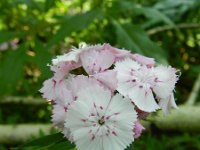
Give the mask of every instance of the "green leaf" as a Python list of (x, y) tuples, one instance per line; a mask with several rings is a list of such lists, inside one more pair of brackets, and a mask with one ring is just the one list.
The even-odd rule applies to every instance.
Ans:
[(70, 150), (75, 148), (75, 145), (70, 143), (69, 141), (63, 141), (65, 142), (61, 142), (54, 145), (50, 147), (49, 146), (49, 150)]
[(176, 27), (175, 23), (164, 14), (161, 12), (155, 9), (151, 8), (140, 8), (140, 11), (147, 17), (153, 20), (157, 20), (157, 22), (158, 22), (162, 21), (171, 26)]
[(72, 32), (76, 32), (82, 30), (92, 23), (95, 18), (97, 18), (96, 19), (101, 17), (101, 14), (99, 10), (97, 8), (96, 10), (92, 10), (83, 14), (81, 14), (77, 15), (65, 20), (65, 21), (61, 26), (59, 30), (57, 32), (49, 41), (47, 45), (48, 49), (49, 48), (55, 44), (59, 43), (62, 40), (66, 37), (71, 35)]
[(149, 19), (150, 20), (146, 22), (145, 25), (142, 26), (147, 27), (151, 25), (156, 23), (163, 22), (167, 24), (176, 28), (176, 26), (174, 22), (166, 15), (160, 11), (154, 8), (149, 7), (145, 7), (141, 5), (132, 2), (126, 1), (116, 1), (114, 4), (113, 8), (117, 10), (114, 11), (126, 12), (128, 11), (133, 13), (133, 14), (137, 16), (138, 15), (143, 15)]
[(21, 78), (22, 80), (23, 76), (23, 69), (26, 57), (26, 49), (27, 49), (25, 45), (21, 45), (16, 51), (10, 51), (5, 54), (3, 61), (0, 65), (0, 94), (9, 94), (16, 90), (17, 85)]
[(24, 32), (16, 31), (15, 32), (9, 31), (0, 31), (0, 43), (4, 42), (8, 42), (8, 41), (13, 39), (17, 37), (17, 38), (21, 38), (25, 36), (25, 33)]
[(144, 30), (138, 26), (130, 24), (120, 24), (116, 21), (113, 21), (113, 25), (114, 25), (116, 29), (117, 43), (122, 47), (130, 50), (136, 53), (139, 53), (147, 56), (150, 57), (156, 58), (157, 61), (164, 63), (166, 63), (166, 55), (164, 52), (164, 50), (159, 47), (152, 41), (149, 38)]
[(50, 77), (51, 73), (51, 72), (48, 66), (47, 65), (48, 63), (52, 63), (51, 62), (52, 55), (49, 53), (48, 49), (45, 48), (43, 44), (44, 43), (42, 43), (38, 40), (35, 41), (35, 46), (34, 48), (36, 55), (34, 58), (34, 62), (39, 68), (42, 73), (42, 78), (45, 78), (43, 79)]
[(70, 149), (74, 148), (74, 145), (70, 143), (67, 139), (63, 138), (63, 134), (61, 133), (57, 133), (55, 134), (49, 135), (39, 138), (28, 143), (23, 145), (23, 146), (18, 149), (21, 150), (32, 150), (30, 149), (39, 150), (55, 150)]

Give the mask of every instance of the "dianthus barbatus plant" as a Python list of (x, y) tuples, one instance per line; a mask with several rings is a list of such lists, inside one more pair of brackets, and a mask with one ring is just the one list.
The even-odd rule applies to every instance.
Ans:
[[(137, 54), (133, 54), (126, 50), (113, 47), (107, 44), (100, 45), (88, 46), (84, 46), (71, 49), (68, 53), (58, 56), (52, 60), (52, 64), (49, 65), (54, 74), (51, 78), (45, 81), (40, 91), (43, 97), (52, 101), (53, 109), (52, 119), (53, 125), (59, 128), (66, 138), (75, 144), (78, 150), (122, 150), (129, 146), (134, 140), (134, 139), (139, 137), (144, 129), (140, 122), (143, 119), (147, 117), (149, 113), (154, 112), (161, 108), (166, 115), (171, 107), (177, 108), (174, 98), (174, 91), (175, 85), (178, 79), (177, 70), (170, 66), (156, 65), (154, 59)], [(77, 69), (83, 69), (84, 75), (75, 73)]]

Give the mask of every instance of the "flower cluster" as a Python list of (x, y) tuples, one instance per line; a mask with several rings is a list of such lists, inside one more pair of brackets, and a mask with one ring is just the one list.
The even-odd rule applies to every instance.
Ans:
[[(177, 70), (169, 66), (155, 65), (154, 59), (137, 54), (131, 54), (130, 51), (118, 49), (107, 44), (102, 45), (86, 46), (82, 46), (79, 48), (73, 48), (70, 52), (53, 59), (50, 68), (54, 73), (53, 77), (45, 81), (40, 91), (42, 93), (43, 97), (52, 101), (53, 109), (52, 121), (55, 127), (60, 128), (65, 137), (74, 142), (79, 150), (108, 150), (112, 149), (119, 150), (123, 150), (133, 142), (135, 138), (139, 137), (144, 129), (140, 122), (143, 119), (150, 113), (161, 108), (166, 115), (171, 107), (177, 108), (174, 98), (173, 93), (178, 77), (176, 74)], [(82, 74), (75, 74), (79, 70), (83, 69)]]

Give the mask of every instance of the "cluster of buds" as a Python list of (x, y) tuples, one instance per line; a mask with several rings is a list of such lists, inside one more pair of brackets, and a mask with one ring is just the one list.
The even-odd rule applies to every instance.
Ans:
[[(54, 74), (53, 77), (45, 81), (42, 88), (40, 90), (44, 98), (51, 100), (53, 108), (52, 113), (52, 119), (53, 125), (59, 128), (67, 139), (76, 144), (77, 150), (108, 150), (113, 149), (118, 150), (122, 150), (129, 146), (134, 140), (139, 137), (144, 129), (140, 122), (141, 120), (145, 118), (152, 112), (162, 109), (166, 115), (171, 107), (177, 108), (174, 98), (174, 91), (175, 85), (178, 79), (177, 70), (170, 66), (156, 65), (154, 59), (137, 54), (133, 54), (126, 50), (113, 47), (107, 43), (102, 45), (86, 46), (81, 46), (78, 48), (74, 48), (69, 52), (63, 55), (58, 56), (52, 60), (50, 67)], [(82, 69), (82, 74), (75, 74), (76, 71)]]

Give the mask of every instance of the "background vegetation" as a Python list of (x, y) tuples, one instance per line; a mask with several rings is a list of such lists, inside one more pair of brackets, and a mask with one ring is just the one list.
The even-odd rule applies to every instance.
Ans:
[[(51, 108), (48, 104), (36, 105), (29, 105), (21, 103), (5, 102), (5, 100), (13, 96), (28, 97), (40, 97), (38, 90), (42, 86), (42, 82), (51, 76), (51, 74), (47, 65), (55, 55), (65, 52), (73, 46), (78, 46), (81, 41), (89, 44), (104, 43), (110, 43), (111, 45), (130, 50), (135, 53), (143, 54), (150, 57), (154, 57), (158, 63), (167, 63), (181, 70), (182, 74), (176, 88), (176, 96), (178, 105), (186, 102), (191, 94), (193, 86), (197, 81), (200, 71), (200, 1), (198, 0), (86, 0), (1, 0), (0, 3), (0, 99), (0, 124), (39, 123), (50, 123), (50, 112)], [(162, 149), (176, 149), (180, 150), (191, 149), (200, 149), (200, 138), (198, 134), (185, 132), (181, 133), (176, 132), (170, 133), (165, 133), (152, 130), (142, 136), (141, 139), (135, 141), (135, 149), (147, 150)], [(15, 143), (3, 144), (0, 148), (5, 149), (16, 145)], [(196, 99), (198, 103), (200, 99), (197, 89)]]

